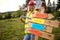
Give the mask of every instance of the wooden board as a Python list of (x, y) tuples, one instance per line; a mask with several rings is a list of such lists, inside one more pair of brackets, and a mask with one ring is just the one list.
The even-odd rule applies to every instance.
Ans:
[(51, 14), (48, 14), (48, 15), (47, 19), (51, 19), (55, 17)]
[(51, 34), (41, 31), (41, 33), (44, 35), (40, 36), (40, 37), (50, 40), (54, 40), (54, 36), (55, 35)]
[(32, 22), (40, 24), (44, 24), (45, 22), (45, 20), (44, 19), (32, 18)]
[(52, 33), (53, 29), (54, 28), (50, 26), (46, 26), (46, 30), (44, 30), (45, 32)]
[(59, 22), (57, 21), (51, 21), (50, 26), (52, 26), (58, 28), (59, 28)]
[[(29, 32), (37, 36), (45, 38), (45, 39), (54, 40), (54, 35), (52, 34), (47, 33), (47, 32), (36, 30), (31, 28), (29, 31), (31, 31)], [(38, 38), (37, 37), (37, 39), (38, 39)]]
[(28, 31), (31, 33), (37, 36), (42, 36), (43, 34), (38, 30), (32, 28)]
[(59, 28), (59, 21), (53, 20), (46, 20), (45, 23), (45, 25), (48, 25), (52, 27)]
[(43, 25), (50, 25), (51, 20), (45, 20), (45, 24)]
[(45, 19), (49, 16), (48, 15), (44, 13), (45, 14), (42, 14), (38, 12), (33, 16), (36, 18), (41, 18)]
[(45, 30), (45, 25), (41, 24), (32, 23), (32, 26), (31, 27), (37, 30), (43, 30), (41, 31)]

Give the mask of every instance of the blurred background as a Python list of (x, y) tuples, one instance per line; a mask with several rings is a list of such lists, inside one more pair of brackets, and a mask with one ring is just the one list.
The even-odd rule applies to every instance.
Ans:
[[(0, 0), (0, 40), (23, 40), (24, 34), (24, 25), (23, 27), (24, 23), (21, 22), (20, 19), (19, 19), (21, 15), (26, 15), (27, 9), (27, 5), (30, 0)], [(42, 0), (43, 1), (46, 3), (47, 11), (55, 16), (54, 17), (52, 20), (56, 20), (60, 21), (60, 0)], [(60, 25), (59, 28), (56, 29), (56, 28), (53, 29), (53, 33), (55, 36), (55, 40), (60, 40)], [(40, 4), (39, 4), (41, 0), (40, 0), (35, 0), (37, 4), (36, 7), (36, 9), (39, 9), (40, 5), (39, 7)], [(48, 39), (40, 38), (38, 39), (41, 40), (46, 40)], [(38, 4), (38, 2), (39, 2), (39, 3)], [(37, 7), (37, 5), (38, 5), (38, 6)]]

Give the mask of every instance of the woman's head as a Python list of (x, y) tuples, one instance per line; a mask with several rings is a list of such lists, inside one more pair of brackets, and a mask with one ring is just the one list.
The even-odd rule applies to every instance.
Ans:
[(35, 9), (36, 3), (36, 2), (32, 0), (28, 3), (29, 11), (33, 11)]
[(29, 6), (29, 10), (32, 11), (36, 10), (35, 9), (35, 5), (31, 5), (33, 6)]
[(46, 4), (43, 2), (39, 10), (42, 11), (46, 12)]

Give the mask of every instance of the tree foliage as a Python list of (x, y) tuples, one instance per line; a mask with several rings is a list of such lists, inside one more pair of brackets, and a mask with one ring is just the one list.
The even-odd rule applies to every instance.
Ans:
[(23, 11), (21, 7), (19, 10), (10, 12), (5, 12), (0, 14), (0, 19), (6, 19), (15, 18), (20, 17), (23, 13)]
[(58, 0), (57, 3), (57, 9), (60, 9), (60, 0)]
[(28, 4), (30, 0), (26, 0), (26, 6)]

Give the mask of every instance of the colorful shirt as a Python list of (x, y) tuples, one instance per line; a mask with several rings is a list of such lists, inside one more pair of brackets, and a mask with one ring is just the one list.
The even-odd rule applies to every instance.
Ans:
[[(31, 21), (32, 16), (33, 18), (33, 13), (29, 12), (28, 12), (26, 16), (27, 17), (29, 18), (26, 18), (25, 23), (25, 31), (26, 35), (27, 33), (31, 33), (27, 30), (29, 27), (29, 23), (28, 23), (30, 19)], [(36, 12), (38, 11), (34, 11), (34, 15)]]

